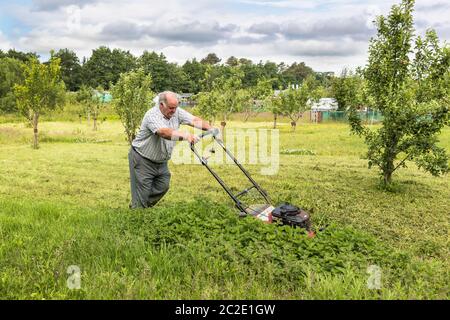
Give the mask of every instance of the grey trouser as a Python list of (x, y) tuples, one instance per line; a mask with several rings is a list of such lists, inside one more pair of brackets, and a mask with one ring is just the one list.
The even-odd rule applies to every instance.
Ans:
[(169, 189), (170, 175), (167, 162), (159, 163), (153, 162), (148, 159), (143, 157), (132, 148), (131, 147), (128, 156), (129, 160), (131, 195), (132, 197), (130, 205), (131, 209), (140, 208), (146, 208), (154, 206), (166, 193)]

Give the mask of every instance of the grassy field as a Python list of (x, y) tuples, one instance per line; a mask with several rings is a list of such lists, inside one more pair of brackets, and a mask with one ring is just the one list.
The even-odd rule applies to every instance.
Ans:
[[(418, 170), (413, 164), (396, 174), (394, 189), (388, 192), (380, 189), (378, 171), (367, 169), (364, 145), (360, 138), (350, 135), (348, 126), (341, 124), (300, 124), (294, 134), (286, 123), (280, 126), (280, 169), (275, 176), (260, 175), (258, 165), (246, 166), (275, 202), (288, 201), (310, 210), (316, 228), (327, 227), (312, 240), (301, 230), (264, 224), (252, 218), (239, 219), (230, 200), (206, 170), (199, 165), (170, 163), (172, 174), (171, 189), (164, 199), (151, 210), (128, 211), (129, 200), (128, 149), (120, 122), (108, 120), (99, 124), (99, 131), (93, 132), (86, 123), (68, 122), (45, 122), (41, 123), (41, 149), (31, 150), (32, 129), (8, 118), (0, 127), (0, 297), (15, 299), (448, 299), (450, 294), (449, 242), (450, 176), (437, 178)], [(232, 165), (216, 165), (216, 169), (236, 191), (247, 185)], [(81, 290), (69, 290), (67, 268), (73, 264), (81, 268)], [(372, 275), (367, 269), (375, 264), (381, 272), (381, 289), (370, 289), (367, 284)], [(272, 122), (229, 122), (229, 128), (270, 128)], [(450, 129), (446, 128), (439, 138), (450, 153)]]

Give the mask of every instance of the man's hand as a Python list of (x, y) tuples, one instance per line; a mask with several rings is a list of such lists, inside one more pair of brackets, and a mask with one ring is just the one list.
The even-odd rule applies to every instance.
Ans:
[(190, 144), (194, 144), (198, 142), (199, 141), (199, 137), (193, 134), (188, 134), (190, 133), (186, 134), (185, 140), (187, 140)]
[(211, 127), (208, 131), (209, 132), (215, 137), (219, 136), (220, 132), (220, 129), (215, 127)]

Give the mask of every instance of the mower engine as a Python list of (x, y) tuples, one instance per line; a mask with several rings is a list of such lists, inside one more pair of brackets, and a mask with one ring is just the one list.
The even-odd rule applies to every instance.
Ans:
[(303, 228), (307, 230), (309, 237), (313, 237), (315, 234), (312, 230), (311, 226), (310, 215), (309, 213), (302, 209), (293, 205), (285, 203), (275, 207), (269, 205), (265, 205), (257, 208), (253, 207), (252, 209), (246, 211), (257, 218), (267, 223), (278, 222), (284, 225)]
[(311, 227), (310, 216), (307, 212), (300, 208), (289, 204), (283, 204), (276, 207), (272, 212), (272, 216), (273, 218), (281, 220), (282, 223), (293, 226), (297, 226), (309, 230)]

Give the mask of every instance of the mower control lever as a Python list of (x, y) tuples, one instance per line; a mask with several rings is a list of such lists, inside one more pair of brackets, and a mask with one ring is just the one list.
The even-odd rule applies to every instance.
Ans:
[(220, 132), (218, 128), (215, 128), (211, 129), (199, 135), (200, 140), (201, 139), (209, 135), (213, 135), (213, 137), (217, 137), (218, 136)]
[[(214, 138), (218, 137), (220, 133), (220, 132), (218, 128), (215, 128), (211, 129), (198, 135), (198, 138), (201, 139), (209, 135), (213, 135)], [(191, 148), (192, 148), (195, 143), (191, 143)]]

